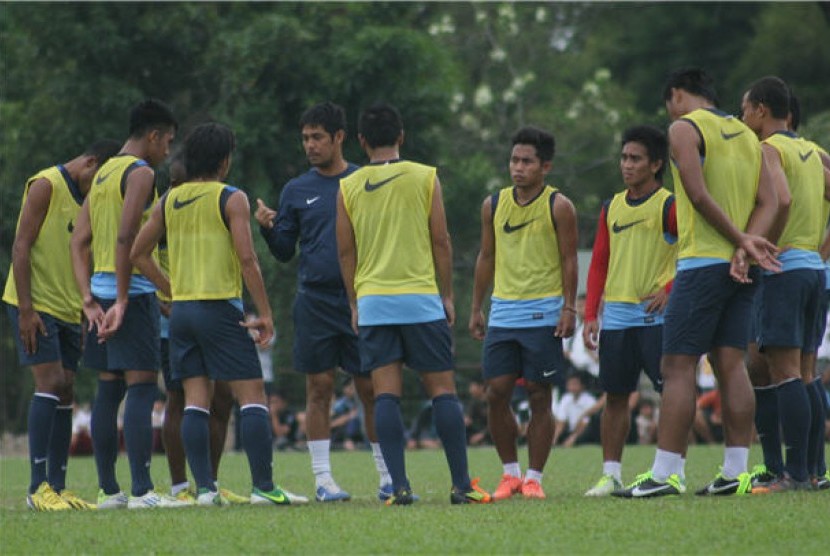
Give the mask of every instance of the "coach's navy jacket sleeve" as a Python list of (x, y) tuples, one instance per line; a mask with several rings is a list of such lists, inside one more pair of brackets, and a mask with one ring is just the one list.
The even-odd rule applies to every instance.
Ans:
[(286, 186), (281, 194), (277, 217), (274, 226), (269, 229), (260, 226), (260, 233), (267, 243), (270, 251), (280, 262), (287, 262), (294, 256), (299, 233), (299, 223), (290, 201), (290, 187)]

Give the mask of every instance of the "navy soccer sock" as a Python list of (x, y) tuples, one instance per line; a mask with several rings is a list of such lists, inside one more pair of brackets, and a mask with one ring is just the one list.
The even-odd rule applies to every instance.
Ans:
[(241, 408), (240, 413), (242, 444), (248, 458), (253, 486), (263, 491), (270, 491), (274, 489), (274, 485), (272, 473), (272, 433), (269, 415), (267, 408), (261, 405), (249, 404)]
[(199, 489), (215, 490), (210, 459), (210, 431), (209, 427), (210, 415), (208, 410), (188, 405), (184, 410), (181, 426), (181, 433), (187, 460), (196, 483)]
[(138, 383), (127, 387), (123, 424), (126, 450), (130, 466), (132, 482), (131, 492), (133, 496), (142, 496), (154, 488), (150, 475), (150, 464), (152, 452), (153, 437), (152, 424), (152, 409), (158, 394), (158, 389), (155, 383)]
[(108, 495), (114, 494), (121, 491), (116, 478), (115, 468), (119, 447), (117, 422), (118, 410), (125, 393), (125, 383), (121, 380), (106, 381), (99, 379), (97, 387), (96, 397), (93, 406), (91, 420), (91, 433), (96, 467), (98, 475), (99, 487)]
[(49, 443), (57, 405), (59, 400), (55, 395), (43, 393), (35, 393), (31, 400), (28, 416), (28, 433), (31, 474), (31, 480), (29, 490), (30, 494), (34, 493), (43, 482), (47, 480), (47, 465), (49, 450)]
[(764, 463), (768, 471), (778, 476), (783, 475), (784, 465), (781, 444), (780, 423), (778, 409), (779, 404), (776, 386), (754, 388), (756, 401), (755, 424), (764, 457)]
[(457, 396), (450, 394), (444, 394), (432, 399), (433, 411), (433, 418), (436, 430), (442, 442), (451, 475), (453, 486), (464, 492), (469, 491), (471, 487), (469, 478), (466, 445), (466, 434), (462, 408)]
[(381, 394), (376, 397), (374, 411), (376, 432), (382, 453), (392, 480), (394, 491), (410, 488), (406, 473), (404, 452), (405, 448), (403, 420), (400, 409), (400, 397), (390, 394)]
[(811, 476), (819, 477), (826, 472), (826, 467), (824, 463), (824, 443), (826, 412), (822, 398), (823, 390), (819, 381), (814, 381), (806, 386), (808, 395), (810, 400), (811, 418), (810, 434), (808, 444), (808, 470)]
[(803, 382), (800, 378), (782, 383), (777, 387), (779, 413), (786, 450), (786, 456), (785, 471), (796, 481), (808, 481), (807, 460), (807, 450), (811, 416), (809, 399)]
[(48, 464), (48, 480), (50, 485), (57, 493), (65, 490), (65, 484), (69, 450), (72, 433), (72, 423), (73, 407), (69, 406), (57, 406), (55, 411), (49, 447)]

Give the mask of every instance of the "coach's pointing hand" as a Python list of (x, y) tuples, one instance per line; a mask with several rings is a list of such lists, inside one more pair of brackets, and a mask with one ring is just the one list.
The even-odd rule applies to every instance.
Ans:
[(274, 222), (277, 212), (265, 205), (263, 201), (258, 198), (257, 201), (257, 208), (255, 212), (255, 217), (259, 224), (266, 229), (270, 229), (274, 226)]

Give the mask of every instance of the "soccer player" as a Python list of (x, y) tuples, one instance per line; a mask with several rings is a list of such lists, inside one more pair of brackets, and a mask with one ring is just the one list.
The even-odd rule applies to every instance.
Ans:
[(382, 453), (392, 479), (394, 494), (386, 501), (387, 505), (407, 505), (413, 502), (411, 487), (406, 475), (404, 451), (404, 428), (400, 407), (403, 364), (418, 371), (427, 393), (432, 400), (435, 425), (444, 447), (452, 479), (451, 504), (486, 503), (492, 499), (469, 478), (463, 413), (456, 392), (452, 359), (450, 326), (455, 320), (452, 284), (452, 253), (436, 168), (401, 159), (399, 152), (404, 139), (403, 124), (398, 110), (387, 103), (378, 103), (365, 110), (359, 118), (359, 140), (370, 160), (370, 164), (342, 179), (337, 201), (337, 237), (340, 265), (352, 313), (352, 326), (359, 336), (362, 369), (371, 371), (375, 397), (375, 426)]
[[(583, 330), (583, 340), (586, 347), (595, 351), (599, 338), (600, 380), (607, 397), (601, 420), (600, 433), (603, 452), (603, 475), (594, 486), (586, 492), (586, 496), (605, 496), (623, 487), (621, 463), (624, 446), (630, 427), (629, 397), (637, 390), (641, 368), (645, 371), (658, 393), (663, 389), (660, 371), (663, 313), (667, 302), (676, 264), (677, 221), (674, 195), (661, 186), (668, 158), (668, 143), (664, 132), (650, 126), (636, 126), (623, 132), (620, 168), (626, 188), (604, 204), (599, 218), (588, 277), (585, 324)], [(601, 329), (596, 315), (604, 295)]]
[[(765, 487), (772, 492), (812, 489), (807, 455), (812, 426), (820, 425), (823, 433), (823, 404), (812, 385), (818, 347), (825, 316), (822, 311), (825, 285), (824, 264), (818, 251), (824, 234), (826, 215), (823, 209), (825, 200), (830, 200), (830, 178), (814, 145), (802, 139), (788, 129), (789, 104), (789, 88), (781, 79), (770, 76), (756, 81), (745, 94), (742, 102), (743, 120), (760, 138), (781, 205), (787, 208), (781, 211), (771, 235), (781, 250), (782, 273), (766, 276), (759, 296), (757, 317), (758, 347), (766, 359), (766, 376), (753, 378), (762, 386), (768, 382), (772, 388), (755, 388), (759, 399), (759, 432), (770, 472), (779, 475)], [(772, 430), (780, 424), (786, 448), (786, 460), (782, 474), (779, 436)], [(778, 418), (768, 423), (764, 417), (773, 413), (764, 406), (776, 402)], [(820, 413), (821, 423), (811, 424), (811, 416)]]
[(611, 493), (623, 497), (653, 497), (685, 493), (684, 456), (695, 413), (695, 367), (701, 355), (711, 352), (724, 404), (725, 453), (722, 470), (705, 490), (712, 494), (741, 494), (751, 490), (747, 462), (752, 433), (754, 398), (744, 363), (753, 293), (761, 271), (755, 267), (749, 268), (750, 258), (767, 270), (778, 270), (775, 246), (759, 234), (768, 232), (778, 211), (777, 197), (764, 168), (760, 145), (752, 132), (739, 120), (716, 109), (717, 99), (711, 78), (700, 69), (684, 69), (671, 74), (662, 93), (671, 119), (669, 138), (676, 197), (678, 229), (678, 257), (677, 272), (665, 314), (661, 371), (664, 383), (658, 430), (658, 446), (651, 471), (640, 475), (629, 487)]
[[(79, 214), (71, 244), (75, 276), (83, 301), (83, 310), (89, 325), (84, 351), (85, 366), (100, 371), (92, 419), (92, 433), (99, 486), (98, 509), (172, 507), (185, 505), (154, 491), (149, 469), (152, 450), (152, 409), (157, 396), (157, 375), (160, 364), (159, 327), (159, 308), (154, 285), (134, 269), (129, 259), (130, 249), (141, 222), (146, 219), (156, 196), (153, 167), (166, 159), (178, 125), (169, 107), (154, 98), (135, 104), (130, 113), (129, 136), (118, 154), (107, 161), (96, 173), (93, 186)], [(131, 497), (122, 493), (116, 478), (115, 467), (118, 449), (117, 413), (126, 389), (124, 436), (132, 479)], [(90, 256), (94, 262), (94, 273), (90, 278)]]
[(27, 499), (29, 508), (39, 511), (94, 508), (65, 488), (66, 469), (71, 438), (74, 379), (81, 350), (81, 299), (74, 280), (68, 246), (80, 207), (89, 191), (95, 171), (118, 150), (118, 142), (103, 140), (92, 144), (80, 155), (67, 162), (42, 170), (26, 181), (12, 251), (12, 263), (3, 294), (17, 345), (20, 364), (31, 368), (35, 389), (29, 408), (28, 429), (31, 479)]
[[(307, 498), (287, 493), (273, 483), (271, 427), (261, 370), (254, 342), (247, 330), (253, 330), (259, 344), (266, 345), (274, 333), (272, 317), (250, 231), (250, 210), (246, 195), (240, 190), (224, 183), (230, 168), (236, 138), (228, 127), (213, 122), (195, 127), (186, 139), (184, 147), (187, 182), (169, 190), (153, 208), (150, 218), (140, 231), (132, 249), (131, 260), (162, 292), (171, 297), (170, 338), (172, 376), (182, 381), (186, 403), (181, 428), (187, 459), (197, 487), (197, 504), (205, 506), (222, 505), (222, 499), (215, 483), (210, 457), (210, 410), (214, 380), (228, 381), (240, 405), (242, 440), (248, 458), (253, 484), (251, 504), (283, 505), (307, 502)], [(164, 233), (167, 237), (170, 279), (163, 273), (152, 257), (153, 250)], [(258, 316), (245, 322), (241, 297), (243, 280), (254, 301)]]
[[(469, 330), (474, 338), (484, 341), (482, 371), (487, 385), (489, 430), (503, 467), (503, 477), (492, 495), (495, 500), (506, 499), (519, 492), (526, 498), (546, 498), (541, 482), (554, 435), (551, 398), (553, 384), (563, 386), (566, 366), (561, 340), (574, 334), (576, 318), (577, 260), (577, 237), (576, 212), (570, 200), (545, 181), (551, 169), (555, 150), (554, 136), (546, 130), (527, 125), (513, 134), (509, 166), (511, 185), (484, 199), (481, 208), (481, 247), (476, 263)], [(517, 421), (510, 404), (515, 383), (520, 376), (525, 381), (531, 414), (527, 429), (529, 467), (523, 479), (517, 455)], [(489, 321), (486, 331), (482, 302), (493, 284)]]
[(378, 498), (385, 502), (392, 494), (392, 484), (374, 430), (374, 394), (370, 375), (361, 371), (357, 336), (351, 326), (351, 315), (337, 256), (335, 227), (337, 194), (341, 180), (359, 168), (344, 159), (342, 150), (346, 135), (346, 117), (343, 108), (330, 101), (310, 107), (300, 118), (301, 141), (312, 169), (288, 182), (280, 194), (279, 214), (259, 200), (256, 215), (261, 232), (274, 256), (285, 263), (294, 256), (298, 238), (301, 250), (294, 313), (295, 334), (293, 351), (294, 369), (306, 375), (306, 434), (316, 486), (316, 500), (326, 502), (350, 499), (350, 494), (339, 486), (332, 476), (330, 461), (331, 430), (330, 417), (337, 367), (352, 375), (357, 392), (364, 406), (366, 431), (380, 478)]
[[(171, 496), (186, 502), (195, 503), (196, 499), (190, 487), (186, 472), (186, 458), (181, 433), (181, 422), (185, 404), (183, 387), (181, 381), (172, 377), (169, 361), (169, 319), (171, 299), (157, 290), (160, 304), (161, 367), (167, 395), (162, 434), (166, 457), (171, 478)], [(210, 431), (210, 454), (213, 476), (223, 502), (234, 504), (247, 504), (250, 500), (224, 488), (218, 487), (218, 470), (224, 449), (229, 419), (233, 408), (233, 395), (227, 382), (217, 381), (214, 385), (213, 396), (211, 402)], [(186, 181), (186, 172), (182, 152), (180, 152), (171, 159), (169, 169), (170, 187), (175, 187)], [(162, 238), (159, 243), (157, 252), (159, 265), (163, 272), (169, 275), (169, 265), (166, 238)]]

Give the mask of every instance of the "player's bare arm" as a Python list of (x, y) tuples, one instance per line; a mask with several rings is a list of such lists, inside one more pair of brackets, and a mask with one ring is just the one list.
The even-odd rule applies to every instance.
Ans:
[(356, 244), (354, 230), (342, 197), (342, 191), (338, 191), (337, 203), (336, 235), (338, 247), (338, 256), (344, 285), (352, 312), (352, 327), (356, 334), (358, 330), (357, 324), (358, 318), (356, 296), (354, 285), (357, 261)]
[(563, 306), (555, 332), (556, 337), (567, 338), (574, 334), (576, 322), (576, 299), (578, 276), (577, 251), (578, 237), (576, 211), (572, 201), (560, 193), (555, 196), (552, 211), (553, 217), (556, 227), (562, 279), (562, 286)]
[(449, 325), (453, 327), (455, 320), (455, 314), (452, 281), (452, 247), (447, 225), (445, 211), (442, 196), (442, 190), (437, 175), (435, 179), (429, 221), (430, 235), (432, 243), (432, 252), (438, 281), (438, 285), (442, 301)]
[(169, 278), (164, 273), (152, 256), (153, 250), (161, 239), (165, 232), (165, 226), (162, 212), (163, 206), (160, 201), (154, 207), (148, 220), (140, 230), (133, 244), (130, 254), (131, 263), (166, 296), (171, 298), (171, 290)]
[(83, 204), (76, 219), (71, 242), (71, 251), (74, 276), (82, 297), (82, 308), (87, 324), (87, 330), (91, 331), (95, 326), (100, 330), (102, 324), (104, 313), (102, 309), (92, 296), (90, 283), (91, 275), (91, 252), (92, 232), (89, 211), (89, 202), (88, 197)]
[(773, 242), (777, 243), (787, 223), (792, 199), (786, 176), (783, 169), (780, 154), (773, 146), (766, 144), (762, 144), (763, 156), (766, 167), (767, 175), (775, 191), (778, 202), (778, 206), (774, 219), (767, 235), (768, 239)]
[(51, 182), (43, 177), (30, 184), (26, 201), (22, 209), (17, 231), (12, 249), (12, 261), (16, 291), (17, 291), (19, 316), (18, 320), (20, 337), (27, 353), (32, 354), (37, 351), (37, 336), (38, 332), (45, 336), (46, 329), (38, 313), (34, 310), (31, 294), (31, 250), (38, 237), (50, 205), (52, 190)]
[(267, 346), (274, 334), (273, 318), (256, 253), (254, 249), (250, 226), (250, 208), (246, 195), (241, 191), (235, 191), (228, 199), (225, 210), (235, 251), (239, 260), (243, 279), (245, 286), (252, 298), (257, 312), (257, 317), (246, 322), (240, 323), (244, 327), (255, 330), (259, 333), (255, 342), (261, 346)]
[(482, 307), (485, 296), (493, 283), (495, 268), (495, 235), (492, 217), (492, 199), (489, 195), (481, 204), (481, 246), (475, 265), (471, 312), (468, 328), (472, 337), (478, 340), (484, 340), (486, 329), (486, 322)]

